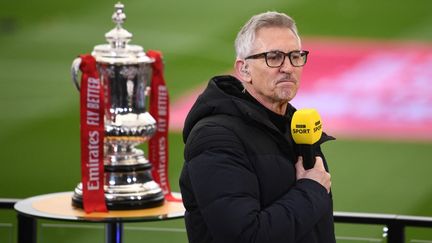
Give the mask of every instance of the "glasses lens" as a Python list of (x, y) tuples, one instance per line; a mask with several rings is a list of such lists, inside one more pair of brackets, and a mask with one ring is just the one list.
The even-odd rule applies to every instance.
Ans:
[(281, 66), (284, 60), (285, 56), (286, 55), (282, 52), (276, 51), (271, 51), (273, 52), (268, 52), (266, 55), (266, 61), (268, 66), (271, 67), (277, 67)]
[(306, 63), (307, 57), (307, 52), (301, 51), (294, 51), (290, 53), (289, 54), (290, 61), (292, 65), (298, 67), (302, 66)]

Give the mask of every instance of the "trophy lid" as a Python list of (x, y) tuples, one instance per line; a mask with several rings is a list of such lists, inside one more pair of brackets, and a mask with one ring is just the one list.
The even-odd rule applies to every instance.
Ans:
[(113, 21), (117, 26), (104, 35), (109, 44), (96, 45), (93, 50), (92, 54), (96, 59), (97, 62), (113, 64), (127, 64), (150, 63), (154, 62), (154, 60), (146, 55), (143, 48), (141, 46), (128, 44), (132, 37), (132, 34), (122, 27), (122, 25), (126, 18), (124, 11), (124, 5), (119, 2), (115, 5), (115, 11), (112, 16)]

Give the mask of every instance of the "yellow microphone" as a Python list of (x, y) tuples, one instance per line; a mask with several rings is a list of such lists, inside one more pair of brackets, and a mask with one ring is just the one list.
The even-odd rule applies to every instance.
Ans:
[(292, 136), (296, 144), (298, 144), (300, 154), (303, 158), (303, 166), (306, 170), (314, 167), (315, 163), (315, 158), (313, 146), (316, 142), (320, 140), (322, 133), (322, 125), (321, 118), (318, 112), (314, 109), (298, 109), (294, 114), (291, 123), (291, 130)]

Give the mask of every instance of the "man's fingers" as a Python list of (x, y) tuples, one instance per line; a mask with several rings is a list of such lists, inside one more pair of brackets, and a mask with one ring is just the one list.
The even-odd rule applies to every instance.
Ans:
[(296, 164), (295, 165), (295, 166), (298, 171), (299, 168), (303, 168), (303, 158), (300, 156), (299, 156)]
[(325, 170), (324, 164), (322, 158), (318, 156), (316, 156), (315, 159), (316, 160), (315, 163), (314, 168), (320, 168)]

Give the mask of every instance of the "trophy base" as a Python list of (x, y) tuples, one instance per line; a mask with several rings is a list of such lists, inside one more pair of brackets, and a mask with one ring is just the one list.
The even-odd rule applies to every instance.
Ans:
[[(157, 207), (163, 205), (164, 201), (164, 196), (162, 195), (158, 195), (160, 196), (152, 198), (148, 198), (145, 200), (139, 200), (133, 199), (121, 201), (106, 201), (106, 205), (108, 210), (126, 210), (143, 209)], [(75, 195), (72, 198), (72, 206), (78, 208), (83, 208), (83, 204), (82, 197), (79, 197)]]
[[(164, 202), (164, 195), (162, 191), (158, 188), (158, 190), (143, 191), (142, 188), (147, 187), (149, 185), (134, 185), (133, 187), (127, 188), (123, 187), (119, 189), (115, 188), (105, 188), (105, 202), (108, 210), (125, 210), (142, 209), (156, 207), (162, 205)], [(72, 197), (72, 206), (79, 208), (83, 208), (82, 184), (80, 182), (75, 189), (74, 193)], [(137, 188), (137, 187), (141, 188), (141, 193)], [(153, 182), (149, 184), (152, 184), (157, 184)], [(123, 191), (120, 193), (117, 191)]]

